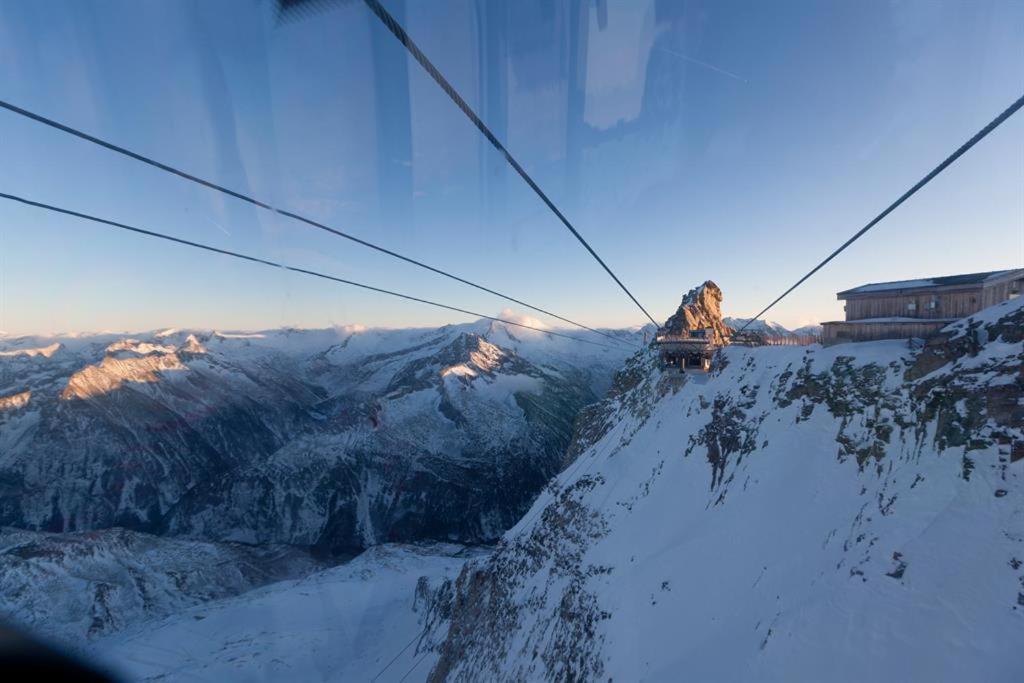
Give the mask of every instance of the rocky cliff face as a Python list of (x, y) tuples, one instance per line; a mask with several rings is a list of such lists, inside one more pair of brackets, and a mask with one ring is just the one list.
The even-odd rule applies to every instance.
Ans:
[(1024, 351), (1024, 302), (997, 306), (947, 328), (945, 335), (920, 352), (894, 341), (829, 347), (723, 348), (710, 375), (666, 381), (649, 355), (631, 358), (607, 399), (581, 417), (571, 449), (578, 455), (488, 558), (470, 563), (438, 598), (447, 616), (434, 627), (445, 639), (424, 654), (437, 659), (429, 680), (742, 680), (1015, 679), (1021, 672), (1017, 649), (1024, 626)]
[(712, 330), (713, 335), (710, 339), (719, 344), (723, 343), (733, 331), (723, 321), (721, 310), (723, 294), (720, 288), (712, 281), (707, 281), (700, 286), (691, 290), (684, 296), (678, 309), (666, 322), (662, 329), (666, 334), (679, 335), (691, 331), (708, 329)]
[(481, 323), (430, 330), (366, 331), (348, 329), (231, 334), (170, 331), (129, 338), (118, 336), (5, 341), (0, 360), (0, 525), (60, 533), (114, 527), (216, 540), (312, 545), (325, 552), (349, 552), (390, 540), (494, 540), (515, 521), (560, 464), (577, 412), (606, 387), (613, 370), (628, 352), (567, 342), (536, 333), (517, 335), (501, 326)]

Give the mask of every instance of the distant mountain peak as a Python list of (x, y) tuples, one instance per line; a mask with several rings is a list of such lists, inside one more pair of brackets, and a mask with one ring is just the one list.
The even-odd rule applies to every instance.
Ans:
[(187, 370), (176, 354), (158, 354), (140, 356), (117, 357), (108, 355), (98, 364), (89, 365), (74, 373), (69, 379), (66, 388), (59, 394), (62, 400), (93, 398), (120, 389), (125, 382), (142, 383), (153, 383), (158, 381), (160, 372), (171, 370)]
[(106, 348), (107, 355), (116, 355), (120, 352), (126, 352), (141, 356), (153, 354), (167, 354), (174, 353), (176, 348), (173, 346), (144, 342), (131, 338), (126, 338), (109, 344)]
[(189, 334), (184, 345), (180, 349), (181, 352), (192, 354), (204, 354), (208, 352), (198, 339), (195, 334)]

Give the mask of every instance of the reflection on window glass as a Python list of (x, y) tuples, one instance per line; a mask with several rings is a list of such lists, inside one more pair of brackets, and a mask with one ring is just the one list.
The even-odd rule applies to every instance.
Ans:
[(908, 0), (904, 2), (632, 0), (268, 0), (180, 1), (0, 0), (0, 645), (0, 669), (26, 679), (138, 681), (1016, 681), (1024, 599), (1024, 388), (1019, 380), (1024, 347), (1024, 5), (1014, 0)]

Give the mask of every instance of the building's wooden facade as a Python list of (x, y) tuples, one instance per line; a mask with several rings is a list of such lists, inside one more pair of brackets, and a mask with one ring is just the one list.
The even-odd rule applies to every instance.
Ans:
[(947, 320), (929, 320), (914, 321), (871, 322), (846, 322), (840, 321), (823, 323), (823, 344), (828, 345), (849, 342), (870, 341), (886, 339), (906, 339), (917, 338), (926, 339), (936, 334), (951, 321)]
[(837, 293), (837, 298), (845, 302), (846, 320), (823, 323), (823, 344), (883, 339), (927, 338), (936, 334), (949, 322), (972, 314), (982, 309), (1021, 295), (1024, 290), (1024, 269), (1017, 269), (906, 281), (870, 284)]

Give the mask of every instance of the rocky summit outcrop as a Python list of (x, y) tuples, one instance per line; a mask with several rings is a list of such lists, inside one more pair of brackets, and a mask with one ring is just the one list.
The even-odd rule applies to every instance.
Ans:
[(430, 681), (750, 680), (1016, 680), (1022, 671), (1019, 656), (1024, 598), (1024, 464), (1017, 456), (1024, 448), (1024, 333), (1024, 300), (993, 307), (947, 327), (942, 338), (922, 351), (899, 341), (808, 347), (726, 347), (708, 376), (663, 375), (652, 353), (631, 357), (608, 398), (581, 415), (571, 449), (577, 456), (489, 557), (466, 564), (458, 578), (438, 591), (434, 634), (418, 649), (434, 662)]
[(732, 333), (732, 329), (723, 322), (721, 307), (723, 296), (722, 290), (713, 282), (709, 280), (688, 292), (683, 298), (677, 310), (665, 323), (660, 332), (670, 335), (684, 335), (694, 331), (710, 329), (713, 334), (708, 338), (715, 343), (722, 344)]

